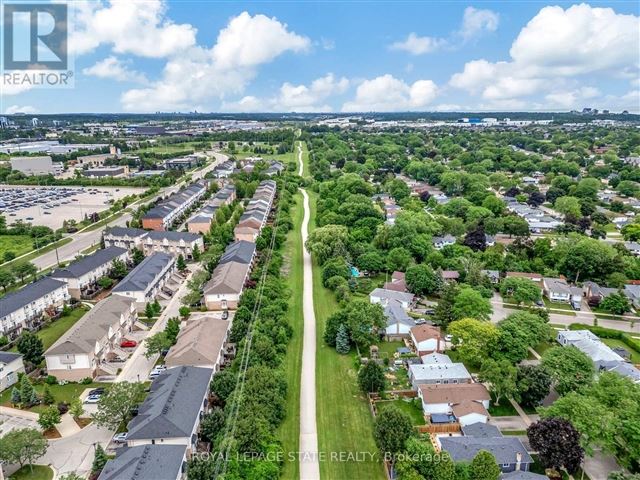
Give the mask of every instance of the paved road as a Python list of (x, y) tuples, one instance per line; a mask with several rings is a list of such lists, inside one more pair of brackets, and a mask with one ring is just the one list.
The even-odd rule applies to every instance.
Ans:
[(320, 475), (318, 457), (318, 446), (316, 416), (316, 384), (315, 380), (316, 360), (316, 326), (313, 302), (312, 265), (311, 255), (304, 246), (308, 236), (308, 226), (310, 217), (309, 198), (305, 190), (301, 189), (304, 202), (304, 215), (302, 225), (303, 255), (303, 308), (304, 324), (303, 349), (301, 375), (300, 412), (300, 479), (305, 480), (320, 480)]

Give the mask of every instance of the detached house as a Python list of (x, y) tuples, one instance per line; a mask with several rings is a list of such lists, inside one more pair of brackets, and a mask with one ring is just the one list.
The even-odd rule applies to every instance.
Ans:
[(370, 294), (370, 303), (375, 304), (381, 304), (383, 307), (387, 305), (392, 301), (397, 301), (404, 310), (409, 309), (414, 299), (414, 294), (379, 288), (375, 288)]
[(543, 292), (551, 302), (576, 303), (579, 305), (582, 299), (582, 290), (576, 287), (571, 287), (564, 279), (544, 277), (543, 280)]
[(419, 356), (421, 356), (433, 353), (439, 353), (445, 350), (445, 342), (441, 335), (440, 328), (424, 324), (422, 325), (417, 325), (411, 328), (410, 333), (411, 339)]
[(432, 238), (432, 244), (436, 250), (440, 250), (446, 246), (453, 245), (456, 243), (456, 238), (449, 234), (442, 236), (437, 236)]
[(411, 328), (415, 326), (415, 320), (408, 315), (399, 302), (392, 300), (384, 307), (384, 314), (387, 320), (387, 325), (385, 328), (385, 336), (387, 340), (391, 341), (410, 337)]
[(460, 383), (456, 384), (430, 384), (418, 385), (418, 396), (422, 402), (424, 414), (445, 414), (454, 415), (462, 426), (478, 422), (486, 423), (489, 417), (488, 409), (490, 405), (490, 395), (485, 386), (479, 383)]
[(419, 385), (436, 384), (457, 384), (472, 383), (472, 378), (463, 363), (429, 363), (427, 364), (413, 364), (409, 366), (409, 378), (414, 389), (417, 389)]

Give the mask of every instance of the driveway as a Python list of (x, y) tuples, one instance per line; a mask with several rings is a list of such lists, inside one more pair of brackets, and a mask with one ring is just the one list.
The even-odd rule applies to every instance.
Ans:
[(37, 422), (38, 415), (29, 412), (11, 411), (14, 409), (3, 408), (0, 412), (0, 436), (1, 436), (15, 429), (30, 428), (34, 428), (40, 430), (40, 428)]

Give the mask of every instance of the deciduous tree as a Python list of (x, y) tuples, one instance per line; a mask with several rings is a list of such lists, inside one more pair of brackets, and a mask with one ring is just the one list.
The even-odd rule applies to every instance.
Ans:
[(542, 419), (530, 425), (527, 430), (527, 435), (532, 449), (538, 452), (540, 461), (544, 467), (559, 470), (564, 469), (571, 473), (575, 473), (584, 458), (584, 451), (580, 444), (580, 435), (570, 422), (564, 419), (551, 417)]

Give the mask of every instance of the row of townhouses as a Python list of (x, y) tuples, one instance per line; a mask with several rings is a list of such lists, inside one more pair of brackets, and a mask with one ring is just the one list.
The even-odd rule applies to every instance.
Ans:
[(266, 224), (272, 207), (276, 192), (276, 183), (272, 180), (267, 180), (260, 183), (252, 198), (248, 203), (237, 225), (234, 230), (235, 239), (255, 242), (262, 229)]
[(235, 186), (231, 184), (227, 184), (211, 198), (212, 199), (190, 218), (187, 221), (187, 227), (189, 232), (196, 234), (205, 234), (209, 232), (217, 210), (224, 205), (228, 205), (235, 201), (236, 197), (236, 191)]
[(142, 219), (142, 228), (160, 231), (168, 230), (174, 222), (205, 195), (208, 185), (206, 181), (201, 180), (193, 183), (184, 189), (171, 195), (146, 212)]
[(164, 231), (150, 231), (142, 229), (119, 227), (114, 227), (106, 229), (103, 236), (105, 247), (120, 247), (128, 250), (139, 249), (147, 256), (156, 253), (168, 253), (176, 256), (181, 255), (186, 259), (193, 259), (193, 251), (196, 246), (201, 253), (204, 249), (204, 243), (202, 237), (198, 234), (186, 232)]

